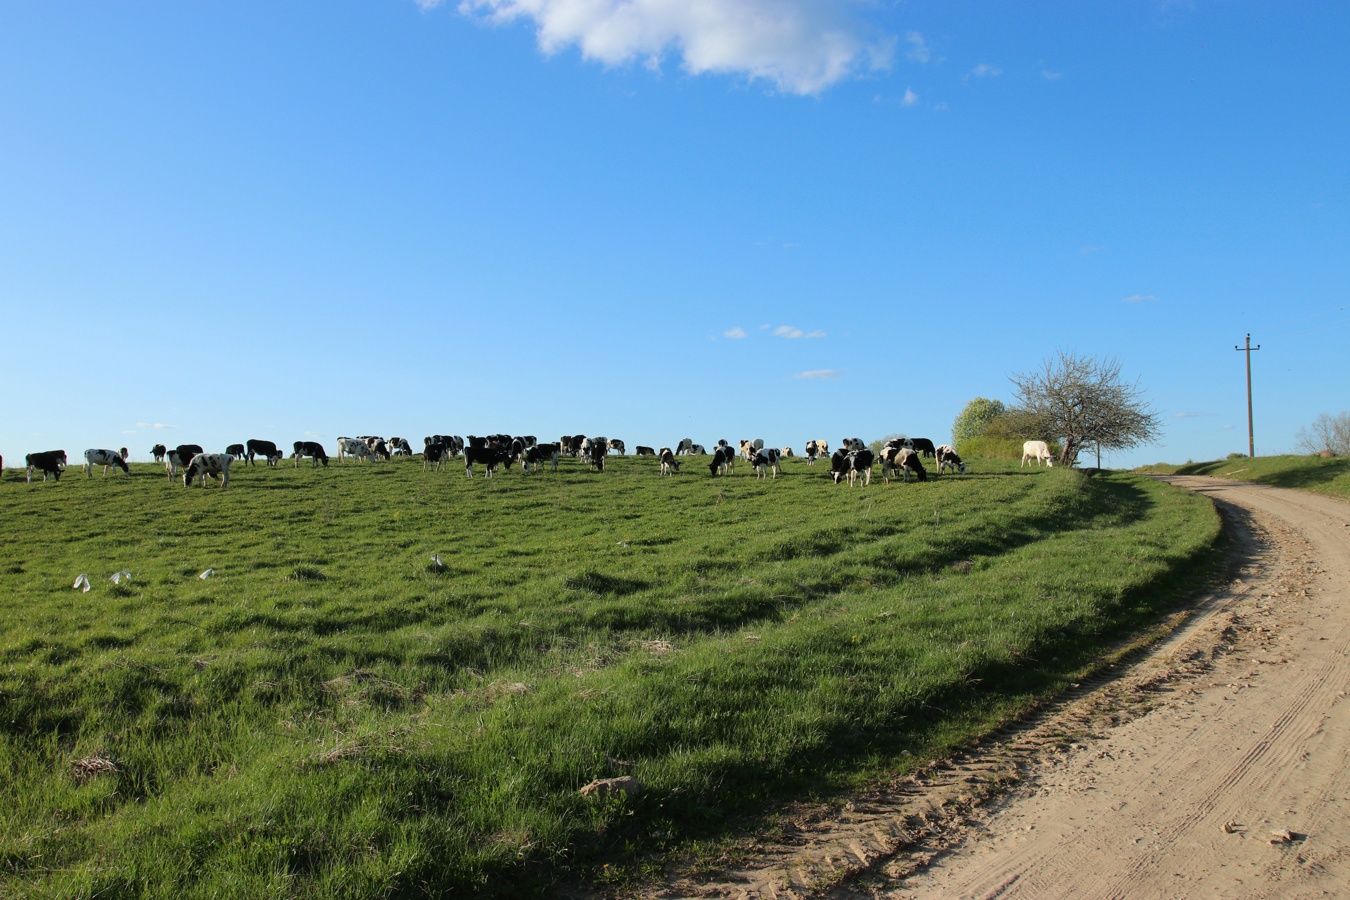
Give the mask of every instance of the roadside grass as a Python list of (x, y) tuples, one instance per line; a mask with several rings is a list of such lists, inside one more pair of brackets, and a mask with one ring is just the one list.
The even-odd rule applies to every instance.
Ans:
[[(1140, 477), (976, 462), (973, 475), (851, 489), (792, 459), (780, 479), (710, 478), (695, 458), (677, 478), (658, 478), (652, 459), (621, 458), (600, 476), (567, 459), (558, 473), (467, 480), (456, 470), (425, 474), (418, 463), (236, 470), (229, 490), (184, 488), (147, 463), (126, 476), (86, 479), (74, 469), (55, 485), (0, 483), (0, 894), (41, 897), (160, 896), (396, 897), (458, 892), (546, 895), (559, 881), (618, 879), (724, 835), (785, 799), (821, 797), (941, 754), (1028, 707), (1091, 667), (1117, 639), (1150, 627), (1209, 571), (1220, 523), (1208, 501)], [(637, 799), (584, 800), (576, 791), (594, 778), (632, 774), (646, 786)], [(70, 588), (81, 572), (93, 583), (88, 594)]]
[(1300, 489), (1342, 498), (1350, 498), (1350, 457), (1325, 458), (1309, 455), (1281, 455), (1251, 458), (1243, 457), (1226, 460), (1178, 465), (1159, 464), (1138, 468), (1136, 472), (1143, 474), (1205, 475)]

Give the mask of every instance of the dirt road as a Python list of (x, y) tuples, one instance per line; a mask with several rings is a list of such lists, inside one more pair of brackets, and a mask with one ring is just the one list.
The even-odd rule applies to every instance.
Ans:
[(930, 771), (897, 782), (841, 807), (802, 809), (781, 838), (746, 847), (749, 862), (714, 876), (685, 877), (647, 894), (660, 897), (815, 898), (943, 898), (1312, 897), (1350, 894), (1350, 504), (1317, 495), (1215, 479), (1174, 477), (1166, 480), (1210, 495), (1223, 512), (1241, 553), (1241, 568), (1229, 588), (1205, 599), (1198, 614), (1167, 641), (1115, 678), (1083, 688), (1040, 720)]

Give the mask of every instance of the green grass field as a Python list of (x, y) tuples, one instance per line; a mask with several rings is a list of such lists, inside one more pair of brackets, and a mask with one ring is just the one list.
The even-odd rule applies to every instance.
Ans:
[(1136, 470), (1142, 473), (1162, 474), (1205, 475), (1306, 490), (1342, 498), (1350, 498), (1350, 457), (1323, 458), (1309, 455), (1282, 455), (1278, 456), (1247, 458), (1241, 457), (1227, 460), (1177, 465), (1157, 464)]
[[(658, 478), (654, 460), (622, 458), (600, 476), (567, 459), (558, 473), (465, 480), (461, 469), (424, 474), (417, 460), (313, 469), (237, 467), (229, 489), (185, 489), (148, 464), (131, 474), (87, 479), (74, 467), (56, 484), (0, 483), (0, 895), (34, 897), (412, 897), (445, 893), (548, 894), (553, 883), (624, 878), (722, 836), (785, 800), (825, 796), (949, 750), (1078, 677), (1125, 635), (1149, 628), (1211, 569), (1220, 523), (1207, 500), (1133, 475), (1028, 470), (975, 460), (971, 476), (852, 489), (793, 459), (778, 480), (756, 480), (744, 466), (723, 480), (692, 461), (678, 478)], [(584, 800), (577, 789), (596, 778), (630, 774), (646, 786), (636, 800)], [(87, 594), (70, 587), (81, 572), (93, 583)]]

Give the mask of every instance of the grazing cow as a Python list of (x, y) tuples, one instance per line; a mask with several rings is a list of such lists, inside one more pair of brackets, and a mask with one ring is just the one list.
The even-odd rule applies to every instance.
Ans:
[(48, 473), (52, 475), (54, 480), (58, 481), (63, 467), (67, 465), (67, 456), (65, 450), (54, 450), (27, 454), (25, 458), (26, 468), (26, 482), (30, 482), (34, 469), (40, 469), (43, 473), (43, 483), (47, 480)]
[(84, 454), (86, 462), (84, 466), (87, 477), (91, 477), (93, 466), (103, 466), (103, 475), (106, 475), (110, 466), (120, 468), (129, 475), (129, 467), (125, 461), (123, 456), (113, 451), (104, 449), (87, 449)]
[(1043, 440), (1029, 440), (1024, 443), (1021, 463), (1024, 467), (1028, 459), (1034, 459), (1038, 465), (1043, 462), (1047, 467), (1053, 467), (1052, 457), (1047, 442)]
[(771, 477), (775, 479), (780, 470), (780, 453), (776, 448), (758, 449), (750, 461), (755, 471), (757, 478), (762, 478), (771, 473)]
[(635, 449), (635, 455), (640, 456), (656, 456), (656, 450), (651, 447), (639, 445)]
[(228, 485), (230, 466), (234, 459), (233, 455), (220, 453), (198, 453), (192, 457), (184, 470), (183, 481), (185, 487), (190, 486), (194, 480), (199, 480), (202, 487), (206, 486), (207, 477), (220, 477), (222, 490)]
[(245, 455), (245, 446), (242, 444), (232, 444), (227, 446), (225, 452), (237, 459)]
[(732, 474), (735, 453), (730, 446), (721, 446), (716, 449), (709, 467), (713, 476)]
[(579, 457), (583, 455), (583, 444), (587, 439), (585, 435), (578, 434), (566, 437), (561, 442), (564, 452), (574, 457)]
[(340, 437), (337, 439), (338, 451), (338, 459), (340, 463), (344, 462), (346, 457), (350, 456), (358, 460), (365, 459), (369, 460), (371, 453), (371, 448), (362, 438)]
[(388, 446), (383, 439), (378, 437), (370, 440), (368, 444), (372, 458), (379, 459), (390, 460), (392, 455)]
[(938, 465), (938, 474), (942, 475), (947, 468), (954, 468), (961, 474), (966, 474), (966, 465), (961, 459), (952, 446), (943, 444), (937, 447), (935, 453)]
[(659, 452), (660, 472), (661, 476), (677, 474), (679, 472), (680, 462), (676, 460), (673, 452), (667, 447), (662, 447)]
[(436, 443), (429, 443), (424, 447), (423, 460), (423, 469), (426, 470), (429, 464), (433, 465), (436, 470), (443, 469), (446, 460), (449, 456), (449, 450), (444, 444)]
[(151, 452), (155, 462), (163, 462), (167, 449), (164, 444), (155, 444), (152, 448)]
[(546, 461), (550, 462), (553, 471), (557, 472), (557, 462), (561, 449), (560, 443), (549, 443), (541, 444), (537, 443), (525, 449), (522, 459), (522, 469), (525, 474), (529, 474), (532, 469), (536, 469)]
[(828, 453), (827, 446), (823, 442), (815, 440), (807, 440), (804, 450), (804, 455), (809, 466), (813, 466), (817, 458)]
[(293, 445), (293, 452), (292, 457), (297, 468), (299, 464), (299, 460), (303, 457), (311, 457), (313, 467), (321, 463), (326, 468), (329, 463), (329, 459), (321, 443), (310, 441), (296, 441)]
[(276, 466), (283, 455), (274, 442), (256, 439), (248, 439), (244, 456), (249, 465), (253, 465), (254, 456), (262, 456), (266, 459), (269, 466)]
[(129, 452), (126, 447), (122, 447), (119, 451), (119, 455), (123, 458), (124, 461), (129, 461)]
[(845, 438), (842, 443), (843, 448), (851, 451), (864, 449), (866, 445), (864, 443), (860, 438), (853, 437), (851, 438)]
[(922, 456), (926, 456), (932, 458), (936, 458), (936, 449), (934, 443), (930, 439), (924, 438), (914, 438), (909, 440), (907, 446)]
[(882, 452), (883, 481), (888, 484), (891, 476), (902, 473), (907, 484), (911, 471), (915, 473), (919, 481), (923, 482), (927, 481), (927, 473), (922, 464), (920, 455), (908, 447), (888, 445)]
[(691, 438), (686, 437), (679, 442), (674, 452), (677, 455), (691, 455), (694, 444)]
[(610, 439), (608, 443), (609, 450), (622, 456), (627, 454), (625, 444), (621, 439)]
[(688, 452), (691, 455), (708, 455), (706, 450), (702, 444), (693, 444)]
[(424, 446), (429, 445), (434, 443), (442, 445), (452, 457), (462, 452), (465, 442), (462, 437), (451, 435), (436, 434), (424, 438)]
[(186, 462), (191, 460), (196, 454), (204, 452), (203, 448), (199, 445), (193, 444), (181, 444), (176, 447), (175, 451), (178, 455), (180, 459)]
[(841, 446), (831, 455), (831, 476), (835, 484), (839, 484), (849, 473), (851, 469), (851, 462), (849, 458), (850, 451), (847, 446)]
[(785, 446), (779, 451), (780, 457), (785, 458), (793, 458), (794, 454), (793, 449), (789, 446)]
[(401, 456), (411, 456), (412, 452), (409, 443), (405, 438), (399, 437), (389, 437), (387, 444), (393, 454)]
[(608, 442), (603, 438), (594, 438), (592, 443), (588, 457), (588, 462), (599, 472), (604, 472), (605, 460), (608, 450)]
[(490, 478), (494, 477), (496, 468), (501, 465), (509, 465), (509, 456), (505, 451), (489, 446), (476, 447), (471, 445), (465, 448), (463, 455), (466, 466), (466, 477), (473, 478), (473, 464), (478, 463), (483, 465), (486, 471), (485, 477)]

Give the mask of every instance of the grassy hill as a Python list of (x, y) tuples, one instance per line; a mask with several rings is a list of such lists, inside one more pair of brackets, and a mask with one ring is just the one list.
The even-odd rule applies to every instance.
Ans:
[(1162, 474), (1205, 475), (1307, 490), (1343, 498), (1350, 498), (1350, 458), (1344, 457), (1325, 458), (1307, 455), (1281, 455), (1277, 456), (1248, 458), (1242, 457), (1217, 461), (1176, 465), (1159, 464), (1138, 469), (1139, 473)]
[[(461, 471), (423, 472), (417, 460), (327, 468), (238, 468), (229, 489), (185, 489), (148, 464), (116, 477), (86, 479), (74, 468), (55, 484), (0, 483), (0, 895), (159, 896), (395, 897), (457, 892), (546, 895), (555, 879), (615, 878), (718, 834), (786, 799), (829, 793), (944, 751), (1079, 676), (1120, 636), (1148, 626), (1206, 571), (1220, 527), (1208, 501), (1138, 477), (976, 463), (970, 476), (849, 489), (795, 459), (777, 480), (756, 480), (745, 467), (718, 480), (693, 463), (677, 478), (658, 478), (654, 460), (622, 458), (601, 476), (568, 459), (559, 473), (466, 480)], [(646, 788), (637, 799), (585, 800), (577, 790), (595, 778), (633, 774)], [(85, 572), (91, 591), (70, 587)]]

